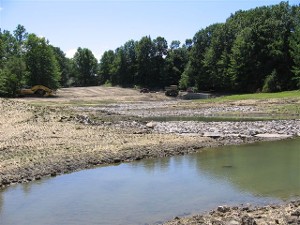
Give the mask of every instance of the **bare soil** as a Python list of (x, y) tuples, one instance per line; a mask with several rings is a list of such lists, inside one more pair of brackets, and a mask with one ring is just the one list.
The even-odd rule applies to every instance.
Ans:
[[(185, 101), (178, 99), (166, 97), (163, 92), (155, 93), (141, 93), (137, 90), (132, 89), (95, 87), (87, 88), (73, 88), (61, 89), (57, 91), (57, 97), (49, 98), (36, 98), (0, 99), (0, 188), (4, 188), (9, 185), (41, 179), (46, 176), (54, 176), (100, 165), (120, 163), (127, 161), (140, 160), (144, 158), (155, 158), (192, 153), (207, 147), (232, 144), (239, 144), (265, 140), (270, 140), (300, 136), (300, 119), (276, 121), (245, 122), (214, 122), (184, 121), (166, 122), (153, 121), (148, 118), (166, 116), (190, 116), (197, 115), (201, 116), (222, 115), (240, 116), (246, 114), (269, 113), (270, 107), (292, 104), (286, 100), (256, 100), (221, 103), (194, 101)], [(192, 219), (178, 219), (167, 224), (223, 224), (214, 222), (200, 223), (196, 222)], [(299, 103), (299, 99), (292, 99), (292, 103)], [(243, 224), (231, 222), (226, 224)]]

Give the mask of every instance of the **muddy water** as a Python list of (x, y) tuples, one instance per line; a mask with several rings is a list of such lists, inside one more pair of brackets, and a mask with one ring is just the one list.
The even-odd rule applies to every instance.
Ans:
[(154, 160), (147, 160), (114, 166), (102, 167), (47, 179), (26, 184), (11, 186), (0, 193), (0, 224), (6, 225), (69, 224), (106, 224), (158, 224), (174, 217), (207, 211), (219, 205), (232, 205), (246, 203), (259, 204), (278, 203), (287, 200), (300, 197), (300, 139), (283, 141), (212, 149), (195, 154)]

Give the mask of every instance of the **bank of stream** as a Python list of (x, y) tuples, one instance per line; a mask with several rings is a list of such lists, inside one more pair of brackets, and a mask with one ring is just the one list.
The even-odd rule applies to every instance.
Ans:
[[(113, 224), (131, 225), (138, 224), (160, 224), (175, 217), (180, 217), (198, 213), (202, 213), (218, 208), (218, 215), (234, 211), (230, 206), (245, 204), (240, 209), (236, 208), (237, 212), (251, 212), (249, 204), (256, 206), (275, 204), (280, 204), (300, 197), (300, 155), (299, 150), (300, 138), (273, 142), (263, 142), (244, 145), (219, 147), (183, 156), (178, 156), (155, 159), (149, 159), (116, 165), (97, 168), (23, 184), (14, 185), (7, 188), (0, 193), (0, 224), (10, 225), (59, 224)], [(289, 215), (279, 218), (277, 214), (262, 215), (258, 218), (250, 218), (258, 224), (286, 224), (293, 219), (297, 222), (297, 213), (300, 209), (299, 205), (289, 211)], [(223, 217), (219, 224), (243, 224), (237, 217), (228, 217)], [(196, 219), (190, 223), (180, 223), (181, 219), (177, 218), (169, 224), (195, 224)]]
[[(282, 203), (298, 196), (258, 196), (249, 190), (244, 191), (231, 182), (221, 178), (213, 179), (217, 175), (201, 171), (206, 168), (200, 168), (203, 163), (195, 163), (199, 159), (187, 160), (197, 152), (205, 157), (204, 150), (223, 145), (238, 145), (257, 142), (282, 139), (300, 137), (300, 123), (299, 116), (289, 113), (279, 120), (283, 114), (276, 112), (274, 117), (249, 119), (255, 115), (268, 115), (274, 109), (270, 105), (259, 102), (246, 103), (234, 102), (218, 104), (176, 101), (150, 101), (115, 103), (77, 105), (77, 98), (74, 105), (59, 104), (64, 98), (54, 99), (50, 106), (44, 98), (45, 104), (31, 105), (11, 100), (0, 99), (0, 111), (6, 117), (0, 117), (0, 186), (4, 192), (0, 195), (1, 211), (0, 223), (11, 224), (9, 214), (21, 213), (16, 224), (39, 224), (40, 219), (53, 225), (53, 218), (65, 218), (64, 224), (84, 224), (85, 216), (91, 218), (90, 224), (105, 220), (94, 216), (104, 211), (109, 215), (128, 215), (122, 218), (109, 218), (117, 224), (124, 224), (123, 221), (133, 224), (161, 223), (174, 217), (194, 213), (203, 212), (224, 203), (235, 205), (247, 202), (258, 204), (278, 203), (283, 207)], [(226, 193), (225, 200), (216, 199), (213, 194), (208, 194), (207, 202), (202, 202), (201, 184), (207, 187), (220, 187), (219, 193)], [(96, 198), (103, 186), (106, 191), (126, 191), (115, 200)], [(118, 171), (112, 175), (94, 177), (89, 174), (99, 174), (98, 170), (83, 170), (102, 166), (101, 171), (109, 170)], [(190, 182), (201, 189), (189, 195), (189, 190), (182, 187)], [(147, 161), (154, 165), (165, 161), (169, 162), (150, 170), (143, 166)], [(236, 167), (228, 163), (223, 163), (221, 171), (235, 171)], [(44, 217), (30, 220), (25, 218), (31, 213)], [(118, 212), (119, 200), (124, 200), (123, 207), (126, 211)], [(141, 198), (144, 194), (147, 198), (158, 196), (153, 203)], [(63, 205), (59, 212), (53, 205), (55, 201)], [(108, 211), (103, 208), (102, 202), (113, 205)], [(138, 204), (137, 212), (127, 204), (132, 201), (132, 205)], [(137, 177), (135, 181), (136, 189), (130, 183), (132, 177)], [(161, 203), (165, 202), (165, 208), (159, 208), (155, 202)], [(158, 192), (166, 183), (168, 188), (162, 188), (166, 192), (159, 194)], [(180, 220), (176, 220), (174, 224), (190, 224)], [(121, 171), (129, 171), (132, 175), (118, 174)], [(150, 190), (157, 191), (151, 194), (138, 192)], [(72, 211), (84, 216), (79, 218), (73, 215)], [(227, 121), (226, 117), (237, 118)], [(191, 167), (186, 161), (194, 162)], [(290, 158), (283, 165), (289, 165)], [(49, 182), (55, 186), (46, 187)], [(129, 190), (136, 190), (137, 196)], [(144, 212), (149, 213), (146, 217), (142, 216)], [(220, 120), (210, 120), (215, 116)], [(20, 199), (20, 206), (15, 199)], [(212, 153), (224, 151), (220, 151), (211, 150)], [(133, 210), (129, 215), (127, 209)], [(175, 162), (181, 162), (177, 167)], [(53, 202), (48, 196), (53, 196)], [(280, 106), (285, 102), (279, 101)], [(254, 168), (248, 167), (249, 172)], [(203, 205), (210, 206), (202, 209)], [(234, 188), (230, 192), (227, 188)], [(228, 192), (231, 197), (226, 198)], [(192, 206), (188, 205), (194, 200)], [(185, 155), (182, 159), (179, 155)], [(239, 200), (234, 196), (240, 196)], [(48, 210), (49, 214), (43, 214)]]

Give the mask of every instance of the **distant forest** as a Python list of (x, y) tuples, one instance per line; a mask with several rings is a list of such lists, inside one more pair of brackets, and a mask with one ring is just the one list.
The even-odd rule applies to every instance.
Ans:
[(67, 58), (61, 48), (52, 46), (45, 38), (40, 38), (35, 34), (27, 33), (24, 26), (18, 25), (15, 31), (0, 30), (0, 96), (11, 97), (15, 96), (18, 89), (24, 86), (30, 86), (41, 84), (56, 89), (60, 87), (105, 85), (109, 86), (136, 87), (146, 87), (152, 89), (160, 89), (170, 85), (178, 85), (182, 89), (192, 87), (199, 91), (236, 92), (244, 93), (263, 92), (273, 92), (300, 89), (300, 5), (291, 5), (287, 2), (282, 2), (277, 5), (259, 7), (245, 11), (238, 11), (233, 14), (223, 23), (216, 23), (198, 31), (192, 39), (187, 39), (185, 43), (175, 40), (168, 44), (164, 37), (158, 37), (153, 39), (149, 36), (142, 37), (139, 41), (129, 40), (123, 45), (114, 50), (105, 51), (99, 62), (88, 48), (78, 48), (76, 53), (72, 59)]

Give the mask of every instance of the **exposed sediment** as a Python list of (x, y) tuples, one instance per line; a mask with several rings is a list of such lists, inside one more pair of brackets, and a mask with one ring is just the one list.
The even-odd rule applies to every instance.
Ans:
[[(34, 106), (11, 100), (0, 99), (0, 165), (0, 187), (3, 188), (12, 184), (41, 179), (46, 176), (54, 176), (96, 166), (138, 160), (146, 158), (155, 158), (186, 154), (198, 151), (206, 147), (210, 147), (291, 138), (300, 136), (300, 118), (289, 120), (248, 121), (225, 122), (173, 121), (164, 122), (144, 120), (143, 117), (176, 116), (209, 116), (219, 113), (239, 114), (252, 112), (253, 113), (261, 112), (261, 108), (253, 104), (249, 105), (231, 104), (202, 106), (174, 101), (162, 101), (109, 104), (102, 106), (60, 107)], [(276, 206), (254, 207), (247, 206), (235, 207), (222, 206), (215, 210), (208, 213), (187, 218), (176, 218), (172, 221), (166, 223), (166, 225), (185, 224), (251, 225), (256, 224), (300, 224), (299, 201), (295, 201)]]
[[(136, 110), (136, 106), (132, 107), (130, 102), (126, 108), (122, 103), (122, 110), (114, 113), (108, 110), (91, 110), (88, 106), (85, 112), (74, 107), (37, 107), (10, 100), (1, 100), (1, 109), (2, 116), (0, 120), (0, 188), (14, 183), (27, 182), (47, 176), (53, 176), (95, 166), (137, 160), (145, 158), (155, 158), (185, 154), (198, 151), (200, 148), (236, 144), (249, 143), (257, 141), (280, 139), (299, 136), (300, 132), (300, 120), (285, 120), (238, 122), (215, 122), (181, 121), (166, 122), (144, 121), (132, 116), (125, 116), (121, 113), (125, 110), (130, 115), (130, 109)], [(146, 106), (143, 102), (145, 112), (149, 112), (149, 107), (159, 108), (157, 113), (161, 112), (160, 108), (164, 106), (164, 111), (176, 112), (173, 101), (167, 103), (158, 101)], [(214, 111), (213, 106), (209, 109)], [(234, 110), (238, 109), (237, 105)]]
[(278, 225), (276, 224), (285, 225), (291, 224), (294, 225), (300, 225), (300, 200), (296, 200), (281, 205), (255, 206), (251, 206), (247, 205), (236, 207), (220, 206), (216, 209), (204, 214), (200, 215), (196, 215), (188, 217), (183, 218), (175, 217), (174, 220), (164, 223), (164, 225)]

